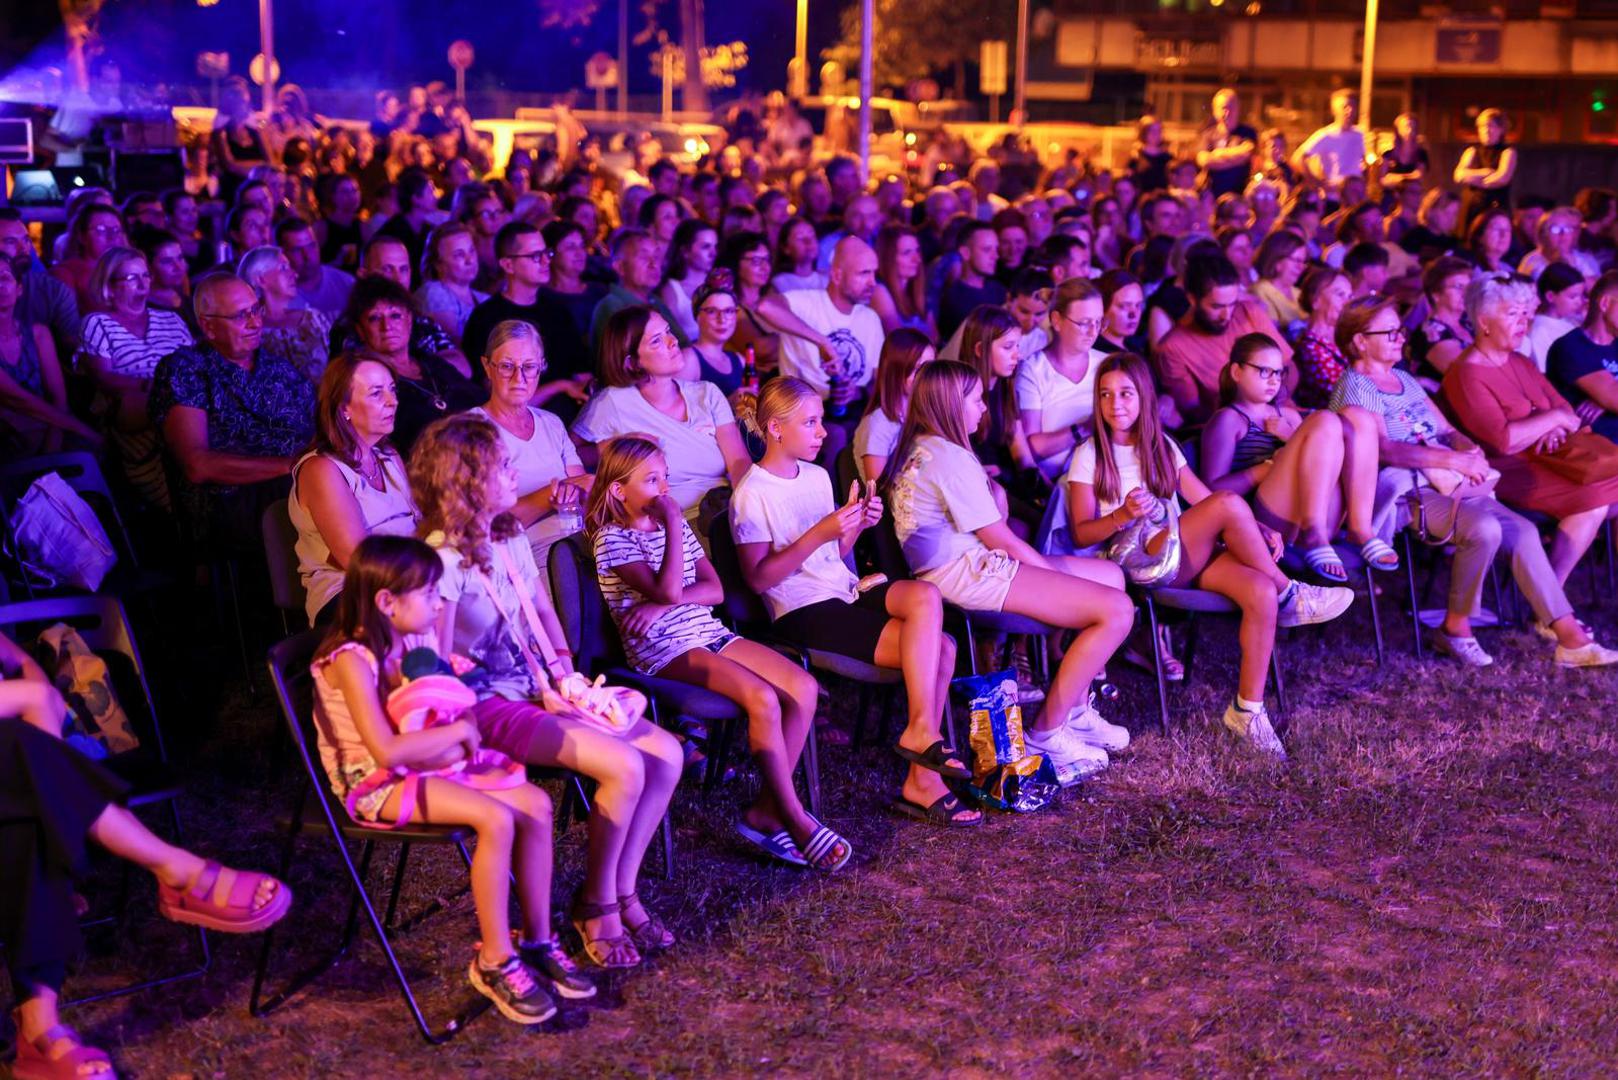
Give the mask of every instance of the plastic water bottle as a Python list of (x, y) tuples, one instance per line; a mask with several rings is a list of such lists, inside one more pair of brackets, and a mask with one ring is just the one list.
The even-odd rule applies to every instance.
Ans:
[(754, 346), (748, 346), (744, 355), (742, 378), (742, 389), (747, 392), (757, 394), (760, 388), (755, 359)]
[(582, 517), (582, 509), (578, 502), (559, 507), (556, 511), (556, 515), (560, 529), (565, 536), (581, 531), (583, 526)]

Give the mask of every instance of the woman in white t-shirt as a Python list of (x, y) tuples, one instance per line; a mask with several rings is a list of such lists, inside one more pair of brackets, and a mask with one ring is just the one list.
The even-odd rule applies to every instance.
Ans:
[[(549, 550), (557, 540), (581, 528), (583, 501), (593, 479), (584, 468), (559, 416), (528, 404), (546, 367), (542, 340), (535, 326), (523, 320), (504, 320), (491, 331), (482, 363), (490, 389), (490, 401), (470, 411), (495, 423), (517, 476), (518, 501), (512, 512), (523, 525), (537, 564), (544, 567)], [(548, 576), (541, 577), (548, 589)]]
[(1104, 321), (1104, 304), (1100, 291), (1087, 279), (1069, 278), (1057, 290), (1050, 309), (1055, 338), (1047, 348), (1024, 361), (1016, 372), (1014, 388), (1023, 429), (1042, 475), (1053, 481), (1061, 472), (1074, 448), (1086, 440), (1091, 432), (1094, 407), (1095, 372), (1103, 354), (1093, 348)]
[(984, 416), (982, 382), (974, 368), (958, 362), (940, 361), (924, 366), (916, 378), (903, 433), (880, 486), (889, 496), (896, 533), (915, 576), (936, 586), (946, 601), (972, 611), (1008, 611), (1078, 632), (1054, 676), (1041, 717), (1024, 728), (1030, 750), (1050, 757), (1060, 779), (1067, 783), (1107, 765), (1107, 750), (1127, 747), (1128, 731), (1104, 721), (1088, 702), (1090, 684), (1127, 635), (1135, 614), (1117, 567), (1098, 559), (1043, 556), (1014, 534), (996, 503), (986, 471), (970, 449), (969, 437)]
[(956, 653), (953, 640), (942, 631), (942, 600), (936, 587), (921, 581), (885, 582), (863, 590), (845, 561), (861, 532), (881, 519), (882, 507), (873, 483), (852, 486), (845, 504), (837, 506), (827, 471), (813, 464), (825, 439), (822, 403), (813, 387), (789, 376), (769, 382), (760, 395), (756, 414), (767, 451), (737, 485), (730, 504), (732, 528), (742, 573), (751, 588), (762, 595), (774, 621), (773, 634), (788, 642), (904, 671), (909, 721), (894, 750), (911, 765), (895, 808), (905, 814), (948, 827), (980, 825), (982, 814), (963, 805), (948, 789), (944, 778), (967, 779), (971, 775), (942, 736), (943, 709), (947, 708)]
[(711, 382), (679, 380), (685, 362), (677, 340), (666, 320), (649, 307), (636, 305), (615, 312), (604, 326), (598, 358), (598, 378), (605, 387), (590, 400), (574, 423), (571, 434), (587, 460), (593, 461), (597, 445), (619, 435), (643, 434), (660, 443), (668, 462), (670, 494), (679, 502), (688, 520), (694, 520), (706, 493), (728, 483), (735, 484), (752, 464), (730, 406), (721, 391)]
[[(1276, 627), (1327, 621), (1340, 615), (1352, 601), (1353, 591), (1340, 587), (1320, 587), (1290, 580), (1275, 563), (1282, 550), (1280, 535), (1258, 523), (1246, 501), (1231, 491), (1211, 492), (1189, 467), (1177, 444), (1160, 427), (1155, 386), (1146, 362), (1132, 353), (1115, 353), (1104, 359), (1097, 372), (1097, 431), (1076, 451), (1066, 477), (1069, 524), (1074, 545), (1081, 548), (1110, 543), (1116, 535), (1144, 520), (1146, 552), (1159, 553), (1172, 530), (1178, 529), (1180, 552), (1178, 569), (1166, 585), (1211, 591), (1230, 598), (1241, 609), (1241, 661), (1235, 698), (1224, 714), (1224, 724), (1263, 752), (1284, 758), (1285, 751), (1271, 725), (1264, 706), (1264, 691)], [(1181, 498), (1191, 505), (1175, 522), (1173, 515)]]
[(883, 473), (901, 434), (907, 401), (917, 373), (921, 366), (935, 360), (935, 350), (930, 340), (919, 330), (901, 328), (892, 332), (884, 343), (874, 383), (874, 392), (868, 400), (866, 411), (855, 431), (853, 442), (856, 469), (862, 480), (873, 481)]

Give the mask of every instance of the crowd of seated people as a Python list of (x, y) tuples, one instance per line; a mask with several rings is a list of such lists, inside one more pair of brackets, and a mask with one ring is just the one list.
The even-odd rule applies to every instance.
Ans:
[[(758, 592), (781, 640), (902, 671), (910, 705), (896, 749), (908, 767), (895, 807), (945, 829), (982, 821), (947, 783), (967, 773), (941, 722), (958, 647), (942, 629), (944, 607), (1027, 616), (1063, 632), (1025, 735), (1065, 784), (1104, 768), (1131, 736), (1103, 715), (1090, 687), (1137, 624), (1133, 587), (1169, 585), (1223, 595), (1239, 611), (1241, 664), (1222, 724), (1255, 753), (1286, 757), (1264, 705), (1276, 629), (1336, 620), (1352, 605), (1351, 570), (1401, 571), (1400, 531), (1415, 530), (1448, 562), (1448, 603), (1430, 635), (1435, 652), (1476, 668), (1492, 661), (1474, 629), (1489, 568), (1503, 554), (1557, 666), (1588, 669), (1618, 662), (1576, 615), (1566, 584), (1618, 507), (1618, 196), (1591, 188), (1564, 204), (1513, 195), (1516, 154), (1504, 113), (1490, 109), (1451, 179), (1432, 174), (1414, 117), (1401, 116), (1392, 150), (1368, 159), (1352, 91), (1334, 94), (1331, 120), (1288, 153), (1283, 136), (1243, 125), (1236, 91), (1220, 90), (1196, 147), (1172, 148), (1148, 116), (1128, 168), (1016, 169), (986, 158), (923, 187), (893, 176), (864, 185), (851, 158), (811, 166), (779, 141), (741, 139), (682, 169), (642, 142), (626, 174), (608, 172), (590, 137), (493, 169), (460, 107), (442, 95), (383, 100), (368, 139), (286, 117), (261, 125), (230, 86), (220, 113), (209, 192), (77, 193), (59, 251), (0, 208), (0, 426), (10, 453), (94, 449), (126, 498), (206, 557), (262, 558), (261, 515), (283, 504), (293, 527), (308, 621), (327, 635), (316, 662), (324, 766), (358, 820), (463, 823), (482, 837), (471, 872), (484, 944), (468, 978), (512, 1020), (538, 1022), (556, 997), (589, 997), (588, 968), (632, 968), (674, 936), (637, 895), (637, 873), (689, 749), (643, 719), (610, 733), (544, 709), (544, 689), (573, 670), (545, 568), (554, 546), (581, 530), (628, 665), (643, 676), (696, 684), (736, 702), (763, 781), (736, 832), (771, 860), (831, 872), (849, 863), (854, 846), (802, 804), (791, 779), (820, 707), (815, 677), (724, 623), (714, 530), (729, 530), (744, 587)], [(549, 802), (531, 786), (478, 790), (447, 767), (481, 758), (570, 769), (596, 781), (586, 873), (568, 915), (580, 945), (570, 953), (550, 932)], [(401, 734), (382, 708), (407, 638), (471, 658), (479, 704), (452, 725)], [(136, 850), (102, 780), (68, 768), (74, 827), (122, 854)], [(267, 881), (230, 891), (240, 923), (284, 907)], [(903, 555), (906, 577), (870, 587), (873, 529)], [(55, 959), (43, 952), (18, 983), (25, 1000), (54, 999)], [(169, 888), (198, 877), (180, 855), (139, 850)], [(52, 1010), (39, 1005), (23, 1028), (40, 1053), (59, 1054)], [(1170, 679), (1180, 672), (1167, 636), (1151, 644)], [(506, 895), (515, 883), (523, 925), (507, 926)], [(41, 761), (61, 754), (7, 727)]]

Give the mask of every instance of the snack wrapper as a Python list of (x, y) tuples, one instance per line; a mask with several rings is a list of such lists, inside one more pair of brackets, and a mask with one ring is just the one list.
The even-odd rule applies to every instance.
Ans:
[(973, 754), (972, 793), (984, 803), (998, 809), (1017, 812), (1032, 812), (1046, 805), (1059, 789), (1054, 770), (1042, 755), (1028, 753), (1023, 734), (1023, 722), (1015, 674), (1008, 670), (953, 680), (952, 686), (966, 698), (970, 721), (968, 742)]

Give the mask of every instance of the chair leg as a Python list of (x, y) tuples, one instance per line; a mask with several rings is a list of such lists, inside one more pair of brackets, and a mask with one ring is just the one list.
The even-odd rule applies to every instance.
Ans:
[(1414, 652), (1418, 662), (1424, 659), (1423, 625), (1420, 618), (1420, 607), (1415, 578), (1414, 558), (1415, 550), (1409, 531), (1405, 530), (1401, 535), (1413, 630)]
[(1271, 677), (1275, 690), (1277, 702), (1277, 719), (1284, 724), (1289, 711), (1285, 691), (1285, 686), (1280, 663), (1280, 651), (1278, 644), (1272, 646), (1271, 661)]
[(244, 676), (249, 692), (249, 696), (256, 698), (256, 688), (246, 640), (246, 632), (242, 620), (238, 575), (235, 562), (227, 558), (223, 563), (231, 608), (232, 618)]
[(1185, 640), (1185, 650), (1184, 659), (1182, 664), (1185, 681), (1188, 685), (1193, 676), (1195, 658), (1200, 638), (1200, 623), (1196, 614), (1192, 612), (1187, 614)]
[(806, 740), (803, 761), (810, 813), (818, 819), (821, 813), (821, 793), (817, 729), (811, 720)]
[(661, 841), (663, 857), (663, 875), (665, 880), (672, 880), (674, 876), (675, 850), (673, 816), (672, 811), (666, 812), (660, 825)]
[(855, 720), (855, 726), (851, 741), (851, 749), (857, 751), (862, 747), (865, 739), (871, 695), (869, 685), (861, 683), (858, 693)]
[(1384, 643), (1380, 619), (1377, 595), (1377, 585), (1374, 574), (1368, 563), (1365, 569), (1367, 592), (1367, 596), (1373, 628), (1373, 632), (1376, 661), (1379, 670), (1384, 664)]
[(1159, 732), (1166, 735), (1169, 723), (1169, 715), (1166, 694), (1166, 684), (1163, 672), (1163, 664), (1159, 649), (1158, 622), (1155, 604), (1148, 590), (1144, 596), (1152, 644), (1153, 665), (1159, 708)]
[(396, 915), (398, 902), (401, 891), (411, 846), (407, 843), (402, 843), (394, 872), (384, 923), (391, 929), (397, 929)]

